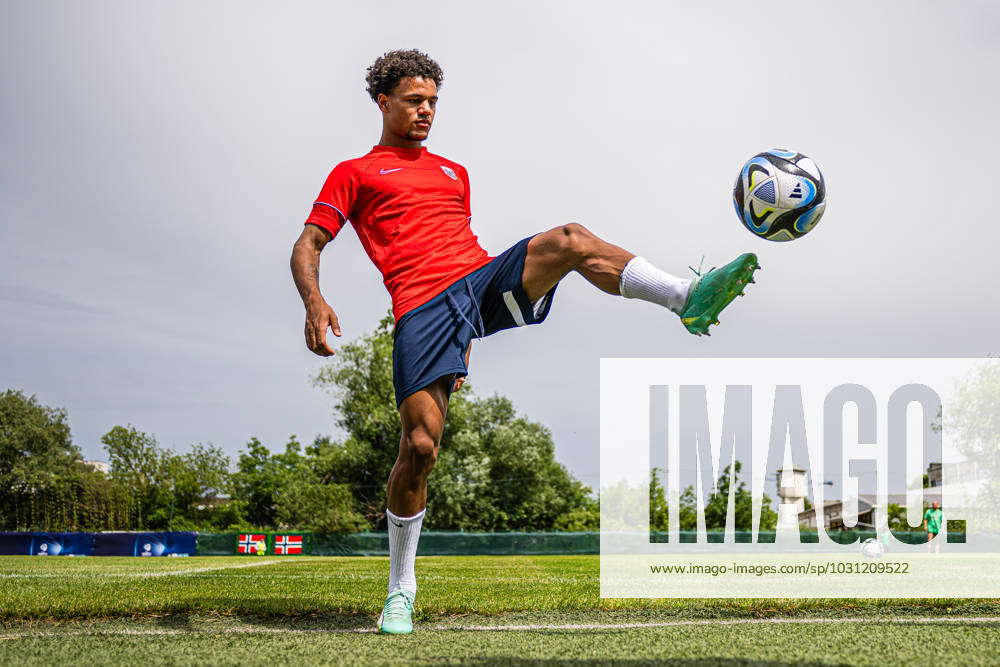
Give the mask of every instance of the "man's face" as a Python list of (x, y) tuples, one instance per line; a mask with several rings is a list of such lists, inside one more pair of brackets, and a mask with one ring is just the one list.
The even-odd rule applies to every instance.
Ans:
[(938, 501), (934, 501), (932, 504), (934, 510), (939, 509), (940, 505)]
[(383, 113), (385, 126), (393, 135), (413, 141), (423, 141), (427, 139), (434, 117), (437, 97), (437, 86), (433, 80), (420, 77), (407, 77), (400, 81), (390, 95), (378, 94), (378, 105)]

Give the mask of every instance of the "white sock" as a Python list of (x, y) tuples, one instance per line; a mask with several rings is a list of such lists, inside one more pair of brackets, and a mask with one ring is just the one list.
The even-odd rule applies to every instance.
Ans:
[(418, 542), (425, 510), (421, 511), (414, 516), (405, 518), (397, 516), (387, 509), (388, 532), (389, 537), (390, 571), (388, 589), (389, 593), (397, 589), (402, 589), (415, 594), (417, 589), (415, 574), (415, 560)]
[(622, 272), (619, 285), (623, 297), (640, 299), (661, 305), (676, 313), (680, 313), (686, 301), (691, 280), (674, 276), (655, 267), (644, 258), (636, 256), (627, 263)]

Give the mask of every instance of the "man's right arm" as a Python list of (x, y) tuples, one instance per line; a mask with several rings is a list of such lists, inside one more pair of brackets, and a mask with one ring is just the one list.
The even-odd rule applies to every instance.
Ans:
[(335, 336), (341, 336), (341, 330), (337, 316), (334, 311), (321, 295), (319, 284), (319, 275), (320, 255), (324, 247), (332, 238), (331, 233), (314, 224), (307, 224), (293, 247), (290, 263), (293, 278), (306, 309), (305, 328), (306, 345), (315, 354), (326, 357), (336, 353), (326, 343), (326, 333), (328, 328), (332, 329)]

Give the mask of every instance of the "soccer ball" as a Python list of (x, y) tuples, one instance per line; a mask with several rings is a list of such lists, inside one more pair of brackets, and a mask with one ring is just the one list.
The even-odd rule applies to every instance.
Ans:
[(868, 538), (862, 542), (861, 549), (862, 554), (870, 558), (881, 558), (884, 554), (884, 548), (878, 540), (874, 538)]
[(823, 176), (814, 161), (803, 154), (783, 149), (772, 149), (756, 155), (743, 166), (732, 191), (736, 212), (743, 224), (758, 237), (777, 242), (790, 241), (801, 237), (815, 227), (824, 213), (826, 204), (826, 189)]

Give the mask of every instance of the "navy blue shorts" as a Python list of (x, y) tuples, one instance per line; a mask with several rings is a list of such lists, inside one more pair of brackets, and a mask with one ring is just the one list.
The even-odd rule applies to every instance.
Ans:
[[(426, 303), (404, 314), (394, 327), (393, 378), (397, 406), (408, 396), (444, 376), (466, 376), (468, 371), (465, 361), (465, 351), (473, 338), (481, 338), (505, 329), (540, 323), (546, 318), (556, 290), (555, 286), (532, 306), (521, 283), (528, 243), (532, 237), (527, 237), (466, 277), (458, 280)], [(449, 381), (448, 390), (450, 394), (453, 383)]]

